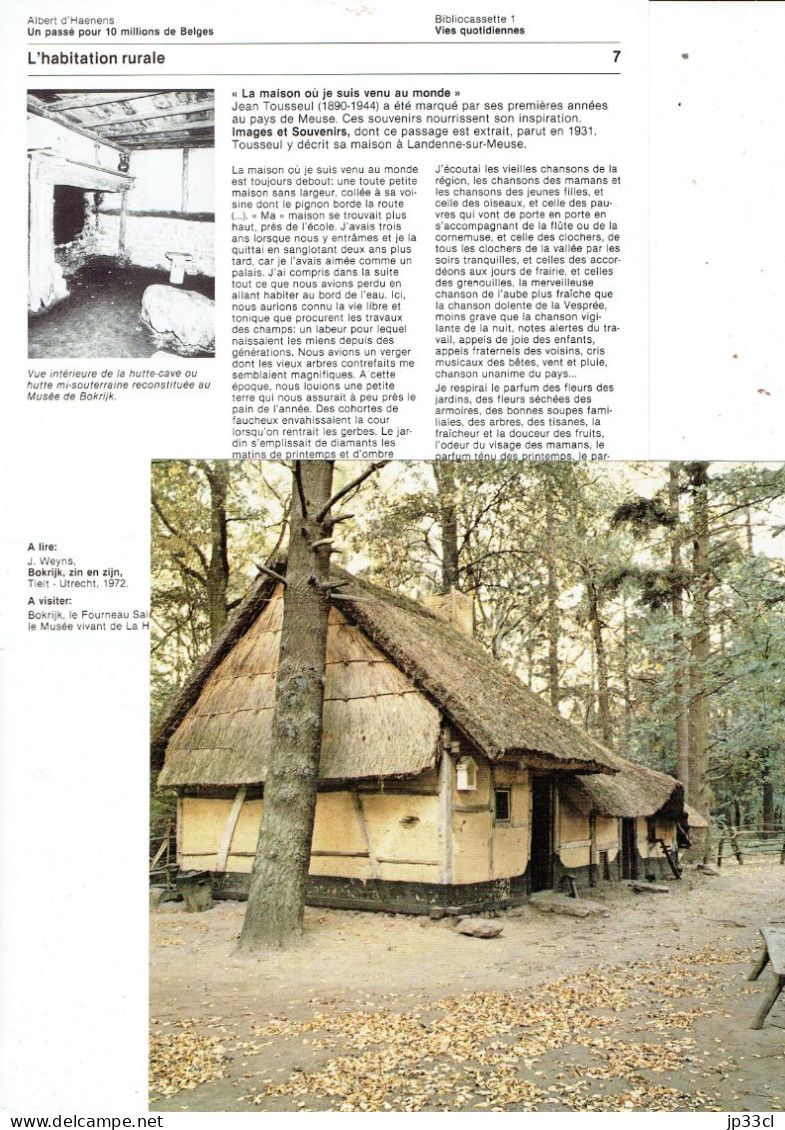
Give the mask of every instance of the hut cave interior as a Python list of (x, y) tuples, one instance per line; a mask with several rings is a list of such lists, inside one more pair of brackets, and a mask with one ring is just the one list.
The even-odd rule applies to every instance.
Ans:
[(199, 89), (178, 90), (35, 90), (28, 92), (29, 221), (29, 297), (28, 352), (30, 357), (91, 357), (212, 356), (214, 352), (214, 91)]

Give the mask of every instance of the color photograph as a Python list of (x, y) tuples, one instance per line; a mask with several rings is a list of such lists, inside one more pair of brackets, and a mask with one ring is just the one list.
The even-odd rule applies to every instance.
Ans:
[(151, 872), (151, 1099), (154, 1111), (736, 1111), (743, 1094), (760, 1110), (782, 1110), (781, 1054), (785, 764), (785, 570), (781, 542), (785, 477), (782, 466), (699, 462), (607, 464), (485, 462), (286, 464), (193, 460), (153, 464), (153, 684)]

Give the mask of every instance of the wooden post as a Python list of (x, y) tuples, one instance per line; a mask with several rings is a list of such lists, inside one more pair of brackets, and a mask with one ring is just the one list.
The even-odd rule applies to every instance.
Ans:
[(667, 862), (672, 873), (677, 880), (681, 880), (681, 872), (672, 856), (670, 851), (663, 838), (657, 838), (656, 842), (660, 845), (666, 858)]
[(183, 822), (182, 807), (182, 795), (178, 793), (177, 797), (176, 806), (175, 840), (176, 846), (176, 859), (177, 867), (181, 870), (182, 844), (182, 826)]
[(452, 884), (453, 862), (452, 824), (453, 795), (453, 768), (451, 756), (445, 747), (442, 754), (439, 770), (438, 830), (439, 852), (439, 883)]
[(155, 870), (156, 865), (167, 850), (168, 846), (169, 836), (167, 832), (150, 864), (149, 870), (151, 874)]
[(55, 259), (53, 226), (54, 210), (54, 187), (40, 177), (38, 166), (34, 163), (31, 167), (31, 176), (29, 202), (29, 306), (32, 311), (37, 311), (49, 305), (61, 295), (55, 295), (54, 280)]
[(225, 872), (232, 840), (243, 804), (245, 800), (247, 790), (247, 786), (241, 786), (237, 791), (217, 853), (215, 871), (220, 873)]
[(762, 1004), (751, 1027), (754, 1031), (761, 1029), (768, 1014), (785, 987), (785, 930), (778, 927), (762, 927), (760, 931), (764, 944), (764, 953), (748, 978), (750, 980), (756, 979), (770, 960), (775, 977), (775, 982)]
[(127, 190), (122, 190), (121, 195), (119, 222), (118, 251), (119, 258), (125, 257), (126, 249), (127, 213)]
[(190, 149), (184, 147), (182, 159), (182, 177), (181, 186), (182, 190), (181, 197), (181, 211), (186, 214), (189, 209), (189, 165)]
[(589, 837), (590, 841), (589, 850), (589, 886), (594, 887), (597, 883), (597, 859), (596, 812), (592, 810), (589, 815)]
[(356, 788), (352, 793), (354, 803), (367, 851), (373, 877), (377, 882), (381, 878), (378, 861), (374, 853), (366, 820), (365, 819), (362, 801)]
[(729, 837), (734, 854), (739, 864), (743, 864), (743, 860), (738, 841), (735, 827), (731, 826), (729, 830)]
[(782, 849), (780, 854), (779, 863), (781, 865), (785, 865), (785, 838), (783, 841)]
[(725, 834), (724, 829), (721, 834), (718, 846), (717, 862), (717, 866), (721, 867), (722, 863), (724, 842), (725, 840)]
[(757, 1030), (762, 1029), (765, 1019), (785, 986), (785, 975), (778, 975), (776, 980), (769, 993), (764, 1000), (750, 1029)]
[(491, 881), (494, 877), (494, 872), (495, 860), (494, 856), (495, 838), (495, 789), (496, 785), (495, 776), (495, 769), (492, 763), (490, 769), (489, 792), (489, 831), (488, 854), (488, 877)]
[(756, 981), (769, 961), (769, 955), (768, 948), (764, 942), (763, 949), (758, 961), (753, 969), (748, 976), (747, 981)]

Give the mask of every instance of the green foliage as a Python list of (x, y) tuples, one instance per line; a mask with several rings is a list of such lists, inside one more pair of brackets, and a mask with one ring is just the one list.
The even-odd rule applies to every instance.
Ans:
[(665, 505), (660, 497), (649, 498), (641, 496), (625, 499), (614, 511), (611, 518), (611, 525), (616, 526), (628, 525), (633, 528), (636, 534), (642, 535), (662, 527), (672, 527), (676, 525), (678, 519)]
[[(259, 463), (185, 460), (155, 462), (152, 469), (151, 583), (152, 594), (151, 682), (153, 718), (170, 695), (179, 687), (208, 648), (214, 631), (210, 617), (222, 602), (224, 616), (232, 609), (256, 574), (255, 561), (263, 561), (282, 536), (289, 485), (286, 469)], [(219, 529), (212, 503), (216, 499), (211, 480), (217, 470), (225, 475), (225, 500)], [(226, 542), (225, 587), (220, 583), (222, 539)]]
[[(785, 475), (782, 467), (711, 464), (577, 464), (460, 462), (439, 468), (429, 463), (391, 464), (365, 483), (351, 502), (352, 519), (335, 527), (343, 564), (411, 597), (441, 590), (444, 553), (457, 549), (459, 588), (473, 596), (477, 639), (537, 691), (550, 696), (565, 716), (597, 735), (602, 735), (601, 695), (618, 753), (673, 773), (677, 762), (676, 718), (685, 695), (702, 694), (708, 702), (709, 773), (717, 804), (738, 801), (750, 816), (782, 802), (785, 791), (785, 566), (776, 534), (782, 530)], [(210, 486), (203, 463), (189, 461), (154, 465), (153, 484), (158, 506), (153, 519), (153, 707), (182, 682), (211, 640), (205, 581), (215, 534), (210, 515)], [(280, 537), (291, 475), (280, 465), (231, 463), (227, 502), (229, 572), (225, 606), (232, 607)], [(702, 491), (708, 508), (708, 540), (704, 573), (695, 574), (693, 510)], [(707, 656), (697, 660), (691, 646), (707, 608), (710, 643)]]

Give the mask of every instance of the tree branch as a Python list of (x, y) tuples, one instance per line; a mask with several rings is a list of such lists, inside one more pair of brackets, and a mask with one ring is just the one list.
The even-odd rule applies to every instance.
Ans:
[(256, 563), (256, 567), (259, 572), (286, 586), (286, 579), (275, 571), (265, 565)]
[(155, 494), (156, 493), (152, 493), (151, 498), (152, 505), (161, 522), (170, 533), (192, 549), (199, 558), (206, 574), (209, 568), (207, 560), (205, 556), (198, 545), (189, 538), (182, 534), (174, 525), (164, 512)]
[(203, 587), (207, 585), (207, 578), (186, 564), (183, 560), (181, 556), (175, 556), (175, 560), (179, 568), (185, 575), (189, 576), (198, 582)]
[(317, 522), (322, 522), (335, 504), (340, 500), (356, 489), (368, 478), (375, 472), (387, 464), (390, 460), (386, 460), (373, 463), (371, 463), (369, 467), (343, 488), (336, 493), (319, 512), (316, 517)]
[(308, 511), (307, 504), (302, 484), (300, 465), (300, 461), (295, 461), (293, 470), (293, 474), (297, 490), (301, 508), (301, 513), (304, 520), (308, 518)]

